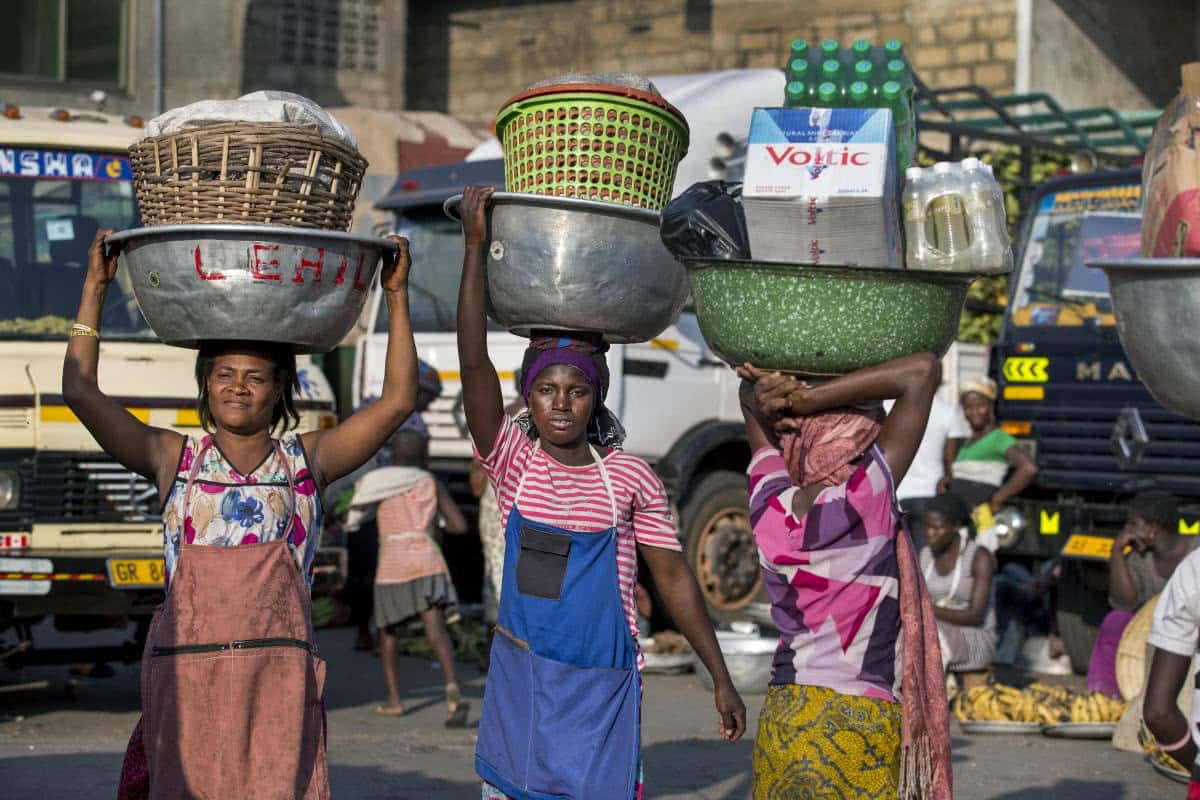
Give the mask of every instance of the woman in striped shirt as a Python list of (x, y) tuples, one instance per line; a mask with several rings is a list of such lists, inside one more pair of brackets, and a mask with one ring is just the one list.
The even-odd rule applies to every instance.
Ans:
[(674, 521), (662, 482), (645, 462), (620, 450), (624, 430), (602, 403), (609, 384), (602, 343), (560, 337), (534, 338), (520, 371), (528, 412), (514, 421), (504, 414), (500, 383), (487, 351), (484, 252), (489, 188), (469, 187), (462, 202), (465, 254), (458, 310), (458, 347), (466, 417), (477, 455), (496, 492), (506, 537), (503, 587), (477, 747), (476, 768), (484, 782), (484, 797), (540, 798), (550, 796), (586, 800), (641, 798), (640, 704), (635, 593), (638, 552), (645, 558), (671, 617), (714, 677), (720, 735), (733, 742), (743, 734), (745, 710), (724, 664), (697, 585), (678, 544)]

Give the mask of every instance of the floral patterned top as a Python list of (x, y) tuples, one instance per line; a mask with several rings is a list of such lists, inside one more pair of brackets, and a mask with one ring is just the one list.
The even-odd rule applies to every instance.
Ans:
[[(284, 536), (292, 514), (292, 502), (289, 497), (288, 469), (293, 477), (298, 514), (289, 547), (307, 584), (311, 584), (311, 570), (321, 527), (322, 510), (315, 480), (310, 471), (299, 435), (292, 434), (279, 441), (286, 463), (279, 457), (279, 448), (273, 448), (261, 464), (248, 475), (239, 474), (208, 434), (199, 440), (189, 436), (184, 443), (175, 480), (163, 508), (165, 566), (168, 583), (175, 570), (181, 543), (217, 546), (232, 546), (276, 540)], [(187, 518), (182, 520), (184, 510), (184, 490), (195, 460), (202, 451), (204, 460), (197, 471)]]

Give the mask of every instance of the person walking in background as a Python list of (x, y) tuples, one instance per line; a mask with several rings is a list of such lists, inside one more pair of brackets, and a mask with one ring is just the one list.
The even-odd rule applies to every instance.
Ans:
[[(948, 708), (934, 611), (896, 502), (895, 483), (903, 479), (918, 448), (941, 371), (933, 354), (918, 354), (865, 369), (813, 386), (793, 378), (741, 366), (741, 402), (752, 456), (749, 468), (750, 514), (779, 643), (755, 742), (753, 772), (753, 799), (899, 797), (903, 800), (948, 800), (952, 797)], [(884, 418), (879, 403), (891, 397), (897, 402)]]
[(408, 422), (392, 438), (390, 465), (367, 473), (357, 481), (350, 516), (374, 514), (380, 553), (374, 583), (374, 621), (380, 635), (380, 652), (387, 695), (386, 703), (375, 708), (377, 713), (399, 716), (405, 713), (398, 680), (397, 635), (410, 622), (418, 617), (444, 676), (447, 707), (446, 727), (463, 727), (466, 722), (469, 704), (462, 700), (456, 674), (453, 645), (446, 627), (447, 617), (454, 613), (458, 600), (441, 550), (433, 536), (436, 526), (453, 535), (467, 532), (467, 523), (447, 489), (428, 472), (428, 435), (423, 425)]
[(1130, 503), (1127, 521), (1122, 531), (1113, 541), (1109, 564), (1109, 602), (1113, 610), (1106, 615), (1099, 628), (1088, 669), (1088, 689), (1120, 697), (1116, 676), (1117, 652), (1123, 632), (1138, 610), (1162, 591), (1178, 565), (1193, 549), (1196, 538), (1180, 535), (1178, 531), (1179, 512), (1176, 498), (1164, 492), (1147, 492), (1135, 496)]
[[(897, 488), (897, 497), (916, 547), (920, 548), (924, 543), (924, 514), (927, 504), (947, 487), (952, 464), (963, 441), (970, 435), (971, 431), (959, 405), (935, 394), (925, 432), (908, 472)], [(890, 413), (895, 401), (890, 399), (884, 403), (884, 411)]]

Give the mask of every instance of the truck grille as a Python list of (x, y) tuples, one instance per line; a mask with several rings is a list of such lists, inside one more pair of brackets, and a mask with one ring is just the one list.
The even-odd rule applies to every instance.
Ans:
[(39, 522), (63, 521), (86, 522), (141, 522), (159, 519), (159, 506), (156, 487), (145, 478), (130, 472), (114, 461), (99, 454), (78, 454), (44, 453), (38, 455), (33, 485), (25, 488), (33, 497), (35, 515)]
[(1134, 492), (1155, 489), (1189, 497), (1200, 497), (1200, 426), (1193, 421), (1174, 415), (1155, 405), (1136, 403), (1151, 440), (1138, 464), (1130, 470), (1121, 470), (1113, 451), (1110, 439), (1122, 408), (1113, 406), (1090, 407), (1069, 405), (1041, 407), (1033, 419), (1033, 436), (1037, 444), (1037, 461), (1041, 469), (1036, 481), (1043, 486), (1064, 489)]

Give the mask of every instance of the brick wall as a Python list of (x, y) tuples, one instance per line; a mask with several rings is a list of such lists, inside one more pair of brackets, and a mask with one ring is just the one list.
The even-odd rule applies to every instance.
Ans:
[(411, 3), (408, 22), (407, 107), (442, 110), (466, 117), (490, 118), (505, 99), (533, 81), (571, 71), (630, 71), (646, 74), (667, 74), (733, 68), (782, 66), (790, 40), (799, 36), (814, 41), (835, 37), (846, 44), (862, 36), (878, 43), (893, 37), (903, 40), (919, 73), (934, 86), (977, 82), (991, 90), (1011, 91), (1015, 73), (1015, 0), (952, 3), (948, 0), (510, 0), (445, 0), (437, 3)]

